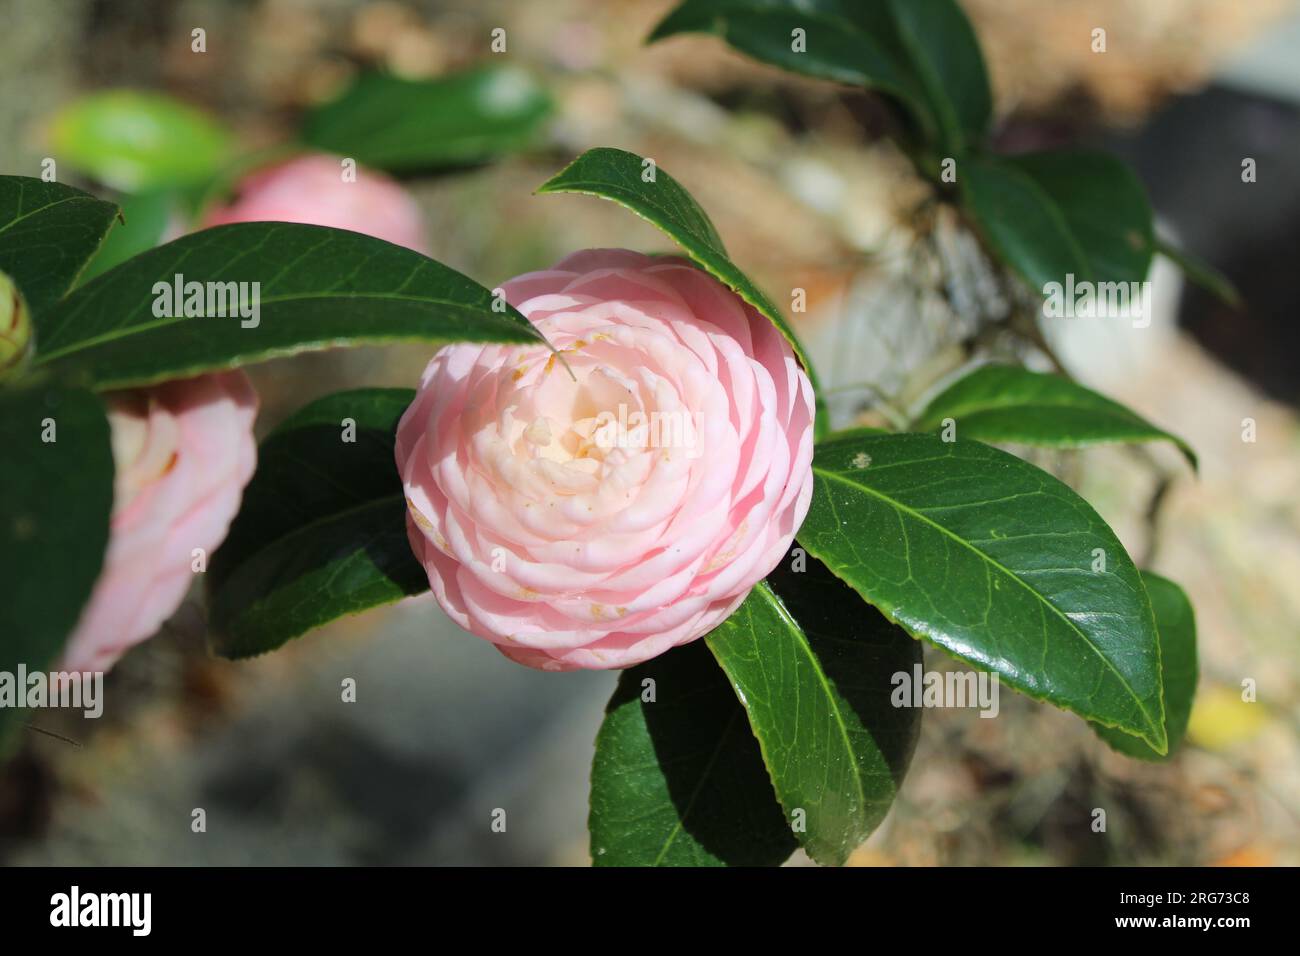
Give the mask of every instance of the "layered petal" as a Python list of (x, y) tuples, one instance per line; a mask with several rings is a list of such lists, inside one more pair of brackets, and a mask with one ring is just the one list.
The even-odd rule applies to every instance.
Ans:
[(506, 298), (542, 331), (559, 355), (542, 346), (452, 345), (432, 359), (397, 432), (396, 455), (408, 502), (412, 547), (426, 568), (435, 597), (454, 621), (520, 663), (548, 670), (629, 667), (703, 635), (720, 623), (781, 558), (806, 514), (811, 494), (812, 387), (782, 334), (732, 291), (685, 260), (598, 249), (574, 253), (552, 268), (503, 282)]
[(97, 671), (107, 670), (127, 649), (152, 635), (182, 602), (193, 578), (196, 548), (208, 557), (224, 539), (255, 466), (256, 448), (252, 430), (258, 399), (244, 373), (233, 370), (110, 395), (107, 400), (115, 464), (114, 506), (103, 569), (64, 652), (60, 670)]

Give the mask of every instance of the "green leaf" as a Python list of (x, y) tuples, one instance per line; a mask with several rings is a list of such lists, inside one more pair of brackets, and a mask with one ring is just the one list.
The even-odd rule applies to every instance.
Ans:
[(1004, 157), (1005, 162), (1028, 175), (1047, 195), (1060, 211), (1088, 263), (1093, 279), (1098, 282), (1141, 282), (1147, 278), (1155, 248), (1153, 213), (1143, 185), (1127, 164), (1111, 154), (1082, 150), (1061, 150)]
[[(415, 396), (410, 389), (366, 389), (336, 393), (313, 402), (281, 424), (260, 444), (258, 469), (245, 492), (240, 511), (223, 545), (214, 555), (208, 574), (213, 648), (224, 657), (241, 658), (264, 653), (331, 620), (427, 590), (428, 580), (407, 541), (404, 489), (394, 461), (394, 436), (398, 420)], [(350, 420), (354, 440), (345, 440)]]
[(1146, 280), (1155, 248), (1153, 214), (1142, 183), (1125, 163), (1107, 154), (1076, 149), (962, 161), (957, 168), (966, 204), (997, 254), (1044, 296), (1050, 283), (1067, 284), (1067, 278), (1098, 283), (1136, 283)]
[(777, 308), (728, 258), (722, 241), (705, 212), (688, 192), (662, 169), (654, 168), (654, 182), (645, 182), (642, 177), (648, 161), (634, 153), (607, 147), (600, 147), (587, 151), (538, 189), (539, 193), (581, 193), (613, 200), (655, 225), (677, 242), (693, 261), (730, 288), (772, 322), (788, 340), (816, 388), (818, 383), (815, 373), (795, 335)]
[(1114, 729), (1092, 725), (1098, 735), (1114, 749), (1129, 756), (1152, 761), (1164, 760), (1171, 756), (1184, 737), (1190, 717), (1198, 679), (1195, 614), (1188, 597), (1177, 584), (1151, 571), (1142, 571), (1142, 577), (1154, 611), (1160, 640), (1166, 721), (1165, 726), (1169, 743), (1169, 753), (1163, 755), (1138, 738)]
[(302, 137), (311, 145), (358, 161), (363, 164), (392, 171), (438, 168), (476, 163), (530, 146), (554, 107), (548, 92), (534, 79), (520, 68), (492, 66), (431, 80), (409, 80), (378, 73), (364, 74), (337, 99), (314, 110), (306, 119)]
[(995, 672), (1012, 687), (1097, 722), (1141, 736), (1162, 754), (1167, 749), (1161, 693), (1159, 644), (1151, 606), (1136, 569), (1116, 536), (1086, 501), (1054, 477), (1020, 459), (973, 440), (945, 442), (933, 435), (844, 433), (818, 445), (813, 462), (815, 487), (810, 512), (798, 535), (799, 543), (892, 620), (974, 666)]
[(116, 206), (70, 187), (33, 178), (0, 176), (0, 271), (9, 275), (19, 287), (34, 315), (39, 317), (70, 288), (83, 268), (100, 246), (118, 211)]
[[(454, 341), (540, 342), (540, 337), (526, 319), (510, 306), (495, 312), (493, 294), (468, 278), (413, 251), (359, 233), (302, 224), (255, 222), (220, 226), (183, 237), (135, 257), (74, 291), (37, 321), (38, 364), (83, 377), (100, 389), (134, 386), (326, 347), (397, 341), (449, 342)], [(259, 315), (185, 316), (158, 303), (179, 274), (187, 283), (245, 283), (249, 298), (259, 282)], [(229, 288), (212, 305), (214, 311), (231, 312)], [(171, 317), (156, 317), (155, 307)]]
[(1186, 442), (1154, 426), (1124, 406), (1063, 377), (1005, 365), (985, 365), (958, 380), (933, 399), (916, 420), (914, 431), (938, 430), (946, 418), (954, 420), (959, 438), (976, 438), (984, 441), (1073, 448), (1111, 442), (1130, 443), (1165, 440), (1175, 443), (1195, 468), (1196, 456)]
[[(46, 668), (57, 658), (94, 586), (107, 545), (113, 494), (113, 465), (108, 423), (99, 400), (90, 392), (43, 385), (27, 389), (0, 390), (0, 445), (4, 450), (4, 466), (0, 468), (0, 670), (14, 674), (21, 663), (30, 671)], [(16, 724), (15, 710), (0, 707), (0, 732)]]
[(986, 137), (992, 116), (992, 95), (986, 68), (977, 38), (966, 16), (954, 0), (889, 0), (888, 6), (893, 18), (897, 34), (908, 53), (912, 69), (919, 79), (931, 108), (943, 132), (942, 146), (952, 155), (962, 154), (968, 147), (981, 145)]
[[(597, 737), (592, 773), (589, 824), (593, 862), (598, 866), (775, 866), (786, 860), (798, 845), (774, 796), (759, 750), (734, 692), (702, 641), (694, 641), (622, 673)], [(642, 700), (653, 692), (653, 703)]]
[[(649, 42), (685, 32), (711, 33), (758, 60), (807, 76), (878, 90), (898, 100), (913, 120), (927, 142), (953, 156), (985, 139), (993, 110), (991, 92), (980, 46), (965, 15), (953, 0), (686, 0), (669, 13), (650, 35)], [(795, 49), (795, 36), (803, 37), (803, 49)]]
[(1157, 238), (1156, 243), (1156, 251), (1168, 258), (1183, 271), (1188, 280), (1209, 292), (1225, 304), (1238, 309), (1244, 305), (1240, 292), (1228, 278), (1212, 266), (1185, 250), (1181, 250)]
[(168, 96), (158, 93), (119, 89), (90, 94), (76, 100), (56, 113), (51, 125), (51, 144), (57, 160), (111, 187), (128, 193), (199, 182), (216, 173), (231, 152), (235, 141), (228, 130), (205, 113)]
[(81, 285), (138, 254), (153, 248), (158, 244), (168, 225), (174, 201), (170, 192), (154, 192), (120, 197), (120, 224), (109, 232), (105, 240), (78, 279), (77, 284)]
[(839, 865), (883, 821), (902, 781), (920, 732), (920, 708), (896, 708), (890, 703), (894, 674), (910, 672), (921, 660), (921, 645), (870, 607), (864, 607), (854, 592), (814, 559), (804, 571), (793, 571), (787, 558), (767, 582), (760, 582), (733, 615), (707, 636), (707, 644), (733, 684), (746, 711), (779, 800), (793, 824), (797, 810), (803, 810), (803, 829), (795, 834), (809, 855), (820, 863)]
[[(851, 0), (729, 0), (687, 0), (675, 8), (653, 29), (646, 42), (654, 42), (678, 34), (694, 32), (716, 35), (736, 49), (763, 62), (810, 77), (878, 90), (899, 100), (929, 141), (936, 138), (938, 126), (927, 92), (915, 72), (887, 2), (862, 3)], [(800, 52), (793, 50), (793, 30), (803, 30), (806, 48)]]
[(1091, 268), (1061, 209), (1031, 176), (1016, 166), (1001, 160), (968, 157), (958, 162), (957, 173), (966, 206), (996, 254), (1042, 295), (1050, 282), (1065, 283), (1068, 274), (1077, 280), (1094, 281)]

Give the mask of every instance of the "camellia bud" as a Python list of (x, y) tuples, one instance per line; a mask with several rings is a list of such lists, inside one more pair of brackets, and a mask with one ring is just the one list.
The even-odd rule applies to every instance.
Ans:
[(18, 288), (5, 273), (0, 272), (0, 376), (4, 376), (20, 365), (30, 351), (32, 338), (29, 312)]

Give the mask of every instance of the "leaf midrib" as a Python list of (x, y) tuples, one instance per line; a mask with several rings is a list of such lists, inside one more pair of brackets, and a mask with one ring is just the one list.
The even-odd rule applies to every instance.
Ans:
[(375, 508), (405, 500), (404, 492), (396, 492), (382, 497), (372, 498), (360, 503), (316, 517), (260, 544), (237, 559), (239, 564), (216, 586), (218, 590), (224, 588), (240, 569), (267, 552), (284, 544), (299, 536)]
[(685, 821), (689, 818), (704, 787), (724, 749), (724, 745), (732, 732), (741, 710), (738, 705), (719, 736), (713, 752), (696, 785), (692, 790), (691, 795), (682, 813), (677, 816), (677, 820), (655, 859), (651, 865), (656, 867), (660, 865), (674, 842), (684, 828)]
[(16, 224), (56, 206), (69, 202), (87, 200), (98, 203), (104, 202), (87, 195), (73, 195), (59, 199), (33, 210), (19, 215), (4, 225), (0, 227), (0, 234), (6, 232)]
[[(942, 408), (943, 417), (959, 418), (963, 416), (972, 416), (994, 412), (1041, 413), (1065, 409), (1091, 412), (1112, 420), (1111, 424), (1121, 424), (1138, 427), (1154, 434), (1172, 438), (1164, 431), (1131, 411), (1077, 402), (1045, 402), (1041, 401), (1007, 402), (994, 401), (981, 404), (968, 404)], [(925, 431), (936, 426), (933, 415), (926, 418), (924, 425)]]
[[(594, 180), (567, 180), (553, 188), (542, 187), (538, 192), (568, 192), (594, 196), (612, 201), (645, 219), (681, 241), (683, 236), (704, 249), (710, 256), (727, 257), (725, 249), (717, 247), (709, 237), (700, 235), (693, 228), (679, 224), (673, 210), (648, 199), (643, 195), (621, 184)], [(654, 218), (644, 210), (637, 208), (634, 202), (643, 206), (659, 218)], [(615, 190), (621, 195), (610, 195)], [(700, 250), (692, 249), (698, 256)]]
[(950, 138), (948, 146), (959, 154), (965, 150), (965, 131), (955, 109), (955, 105), (947, 95), (942, 79), (914, 34), (892, 8), (889, 17), (893, 21), (899, 39), (906, 51), (925, 95), (944, 134)]
[[(666, 232), (685, 247), (689, 253), (705, 271), (721, 282), (775, 325), (777, 329), (791, 345), (806, 371), (812, 377), (811, 364), (782, 316), (764, 293), (760, 290), (731, 263), (725, 250), (716, 249), (709, 240), (686, 228), (676, 226), (670, 221), (660, 221), (621, 198), (596, 190), (616, 188), (640, 199), (639, 194), (633, 193), (623, 186), (592, 181), (572, 181), (564, 184), (564, 189), (544, 189), (538, 191), (553, 192), (570, 192), (602, 198), (617, 204)], [(663, 207), (645, 203), (662, 216), (664, 212)], [(684, 242), (683, 236), (695, 243)]]
[[(664, 232), (686, 250), (689, 258), (769, 320), (786, 340), (809, 378), (815, 393), (820, 391), (820, 381), (809, 357), (793, 329), (770, 298), (731, 261), (720, 235), (705, 211), (684, 186), (664, 173), (665, 179), (682, 192), (686, 211), (692, 211), (702, 219), (700, 225), (711, 232), (713, 236), (701, 236), (694, 226), (681, 224), (674, 212), (621, 181), (580, 178), (565, 179), (572, 169), (599, 151), (600, 155), (615, 154), (637, 161), (644, 161), (638, 154), (609, 147), (598, 147), (581, 155), (558, 174), (537, 189), (538, 194), (573, 193), (590, 195), (616, 203)], [(621, 175), (624, 171), (611, 160), (610, 167)], [(584, 168), (583, 175), (593, 175)], [(683, 234), (693, 241), (687, 243)]]
[[(301, 534), (354, 516), (382, 505), (391, 505), (404, 498), (404, 494), (395, 494), (376, 499), (314, 519), (306, 524), (297, 526), (292, 530), (247, 553), (212, 592), (214, 607), (217, 602), (216, 597), (250, 562), (258, 558), (274, 547), (280, 546)], [(255, 618), (283, 589), (277, 587), (258, 595), (252, 602), (232, 608), (226, 625), (219, 630), (222, 636), (228, 639), (227, 651), (235, 658), (261, 655), (273, 649), (264, 647), (250, 652), (246, 646), (247, 635), (240, 630), (251, 616)], [(303, 634), (324, 622), (318, 621), (308, 627), (286, 635), (277, 647)], [(348, 611), (343, 614), (353, 614), (399, 598), (393, 598)], [(355, 550), (347, 558), (355, 557)]]
[[(1047, 191), (1032, 177), (1017, 167), (1004, 163), (984, 163), (986, 170), (990, 168), (1006, 172), (1008, 179), (1015, 179), (1038, 199), (1048, 218), (1057, 229), (1058, 238), (1063, 238), (1069, 250), (1084, 268), (1084, 276), (1090, 280), (1094, 277), (1091, 263), (1075, 236), (1063, 211)], [(1023, 270), (1016, 266), (1017, 271), (1032, 285), (1036, 281), (1024, 274)], [(996, 244), (1001, 245), (1001, 240), (995, 240)]]
[(1103, 663), (1119, 681), (1148, 722), (1148, 730), (1157, 730), (1146, 707), (1128, 681), (1085, 633), (1044, 595), (994, 558), (942, 525), (918, 511), (870, 487), (853, 481), (838, 473), (814, 466), (814, 473), (862, 491), (920, 522), (928, 525), (975, 554), (1025, 589), (1038, 601), (1064, 622)]
[[(56, 359), (101, 345), (159, 329), (171, 327), (206, 317), (202, 316), (162, 317), (155, 321), (117, 328), (61, 348), (49, 351), (38, 357), (35, 364), (44, 364)], [(408, 301), (432, 306), (474, 311), (476, 315), (481, 311), (480, 307), (472, 304), (419, 296), (411, 296), (380, 293), (343, 294), (337, 293), (305, 293), (298, 295), (289, 295), (259, 298), (259, 307), (294, 302), (305, 302), (342, 299), (366, 301), (375, 300)], [(536, 330), (531, 326), (518, 328), (521, 333), (530, 332), (536, 337)]]
[[(861, 778), (862, 767), (852, 743), (843, 715), (827, 676), (809, 642), (806, 634), (767, 583), (762, 580), (754, 589), (775, 611), (790, 633), (795, 636), (795, 644), (806, 656), (819, 683), (823, 688), (828, 705), (839, 731), (853, 771), (851, 775), (859, 798), (856, 805), (865, 808), (869, 803)], [(755, 728), (764, 760), (770, 773), (773, 769), (767, 759), (767, 754), (762, 735)], [(751, 630), (756, 640), (758, 636), (751, 624)]]

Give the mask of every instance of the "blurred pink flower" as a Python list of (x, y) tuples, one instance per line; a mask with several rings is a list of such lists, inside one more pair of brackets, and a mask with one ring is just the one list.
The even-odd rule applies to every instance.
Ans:
[(396, 182), (383, 174), (357, 167), (354, 181), (346, 181), (341, 158), (323, 154), (308, 154), (251, 173), (238, 183), (233, 202), (211, 209), (203, 218), (202, 227), (241, 222), (280, 221), (320, 225), (363, 233), (428, 254), (421, 214), (412, 197)]
[(107, 401), (116, 474), (109, 543), (100, 577), (67, 645), (59, 670), (98, 671), (109, 669), (126, 650), (152, 635), (181, 603), (193, 577), (194, 548), (204, 549), (205, 561), (224, 539), (255, 466), (256, 448), (252, 430), (258, 402), (251, 384), (243, 372), (229, 371), (109, 395)]
[(435, 354), (398, 429), (395, 458), (408, 496), (408, 535), (441, 606), (456, 622), (522, 664), (549, 670), (628, 667), (703, 635), (723, 621), (784, 555), (806, 514), (812, 492), (813, 400), (810, 382), (780, 332), (728, 288), (685, 260), (598, 249), (570, 255), (550, 270), (522, 275), (504, 284), (505, 296), (559, 348), (573, 375), (543, 346), (452, 344)]

